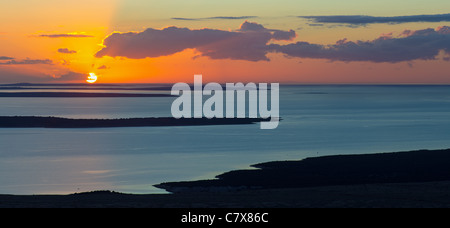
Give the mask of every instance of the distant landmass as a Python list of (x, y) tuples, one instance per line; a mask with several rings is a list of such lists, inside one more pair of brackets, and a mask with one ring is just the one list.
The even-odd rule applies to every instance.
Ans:
[(120, 86), (123, 84), (118, 84), (112, 83), (108, 84), (94, 83), (96, 84), (78, 83), (13, 83), (11, 84), (0, 84), (0, 87), (11, 86), (86, 86), (90, 87), (109, 86)]
[(68, 86), (66, 87), (62, 86), (58, 87), (57, 86), (47, 87), (42, 87), (32, 86), (28, 87), (24, 86), (0, 86), (0, 90), (126, 90), (145, 91), (171, 91), (172, 87), (167, 86), (149, 87), (123, 87), (115, 86), (117, 87), (112, 86), (104, 87), (91, 87), (87, 86), (81, 87), (73, 87), (73, 84), (72, 86)]
[(16, 83), (12, 84), (0, 84), (0, 90), (136, 90), (153, 91), (157, 90), (166, 91), (171, 91), (173, 85), (169, 84), (116, 84), (103, 84), (97, 83), (93, 84), (79, 83), (49, 83), (45, 84), (27, 83)]
[(33, 98), (42, 97), (46, 98), (57, 97), (73, 98), (78, 97), (78, 98), (89, 97), (177, 97), (169, 94), (143, 94), (121, 93), (95, 93), (73, 92), (0, 92), (0, 98), (21, 97)]
[(194, 126), (217, 125), (236, 125), (253, 124), (265, 121), (264, 119), (256, 118), (233, 118), (235, 119), (217, 118), (210, 119), (202, 118), (197, 119), (193, 118), (186, 118), (178, 119), (170, 117), (160, 118), (138, 118), (116, 119), (75, 119), (52, 117), (23, 117), (16, 116), (14, 117), (0, 117), (0, 128), (101, 128), (124, 127), (151, 127), (174, 126)]

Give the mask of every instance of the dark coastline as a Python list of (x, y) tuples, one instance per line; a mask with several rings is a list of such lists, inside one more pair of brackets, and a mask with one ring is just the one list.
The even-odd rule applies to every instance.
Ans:
[(32, 116), (28, 117), (24, 116), (4, 117), (0, 117), (0, 128), (101, 128), (124, 127), (153, 127), (176, 126), (196, 126), (219, 125), (231, 125), (254, 124), (263, 121), (263, 119), (255, 118), (254, 119), (248, 118), (233, 118), (235, 119), (217, 118), (210, 119), (204, 118), (187, 118), (177, 119), (172, 117), (158, 118), (139, 118), (117, 119), (73, 119), (53, 117), (38, 117)]
[(235, 192), (224, 192), (212, 193), (204, 192), (193, 194), (127, 194), (104, 191), (65, 195), (0, 195), (0, 208), (158, 208), (185, 208), (190, 209), (219, 208), (252, 208), (257, 209), (270, 208), (450, 208), (450, 181), (442, 182), (406, 183), (359, 185), (352, 185), (283, 189), (255, 190), (247, 190)]
[[(300, 161), (271, 162), (255, 165), (261, 170), (248, 170), (234, 171), (221, 175), (216, 182), (209, 181), (169, 183), (159, 185), (159, 187), (183, 187), (182, 191), (178, 191), (174, 194), (159, 194), (137, 195), (103, 191), (65, 195), (36, 195), (32, 196), (0, 195), (0, 207), (37, 208), (446, 208), (450, 207), (450, 150), (422, 150), (406, 152), (360, 155), (331, 156), (315, 158), (310, 158)], [(222, 188), (226, 185), (239, 186), (238, 188), (228, 187)]]
[(271, 162), (253, 165), (257, 169), (249, 170), (238, 170), (225, 173), (218, 176), (212, 180), (206, 180), (182, 182), (163, 183), (154, 186), (175, 193), (231, 191), (254, 189), (281, 189), (349, 185), (427, 182), (450, 181), (450, 149), (446, 150), (425, 150), (405, 152), (353, 155), (343, 155), (309, 158), (299, 161), (287, 161)]
[(115, 98), (120, 97), (176, 97), (169, 94), (143, 94), (121, 93), (98, 93), (76, 92), (0, 92), (0, 98), (11, 98), (15, 97), (34, 98), (81, 98), (104, 97), (111, 97)]
[(18, 86), (8, 87), (4, 87), (0, 86), (0, 91), (3, 90), (15, 90), (19, 91), (24, 90), (22, 91), (33, 90), (81, 90), (79, 91), (88, 90), (114, 90), (135, 91), (171, 91), (172, 87), (165, 86), (164, 88), (163, 86), (157, 87), (145, 87), (127, 88), (116, 86), (118, 87), (45, 87), (41, 88), (35, 87), (22, 87)]

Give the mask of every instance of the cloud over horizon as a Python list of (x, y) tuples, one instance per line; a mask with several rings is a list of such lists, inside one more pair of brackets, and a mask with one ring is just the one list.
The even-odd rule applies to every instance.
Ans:
[(15, 58), (4, 56), (0, 56), (0, 61), (3, 60), (12, 60)]
[(0, 59), (0, 64), (1, 65), (26, 65), (41, 64), (52, 65), (53, 63), (53, 61), (49, 59), (31, 59), (27, 58), (22, 60), (17, 60), (13, 58), (9, 58), (11, 59), (7, 61), (1, 61), (4, 59)]
[(86, 74), (70, 71), (69, 72), (62, 74), (58, 76), (52, 76), (51, 80), (64, 81), (76, 81), (85, 80), (87, 76), (86, 75)]
[(270, 61), (266, 55), (270, 51), (267, 44), (271, 41), (287, 41), (292, 40), (297, 36), (294, 30), (287, 31), (267, 29), (260, 24), (248, 22), (244, 22), (238, 30), (230, 31), (211, 29), (192, 30), (187, 28), (170, 27), (160, 30), (150, 28), (142, 32), (114, 33), (104, 40), (104, 48), (95, 54), (96, 57), (100, 58), (104, 56), (119, 57), (125, 57), (133, 59), (140, 59), (150, 57), (168, 56), (189, 49), (196, 49), (203, 56), (213, 59), (225, 59), (255, 61)]
[(0, 77), (3, 83), (16, 83), (20, 82), (27, 83), (49, 83), (53, 82), (72, 81), (84, 81), (86, 78), (86, 74), (79, 73), (71, 71), (65, 72), (58, 75), (51, 75), (38, 71), (19, 71), (4, 67), (0, 67)]
[(67, 48), (61, 48), (57, 50), (59, 51), (57, 52), (64, 54), (75, 54), (78, 52), (74, 50), (70, 50)]
[(237, 20), (252, 19), (259, 18), (256, 16), (237, 16), (239, 17), (233, 16), (215, 16), (217, 17), (213, 17), (195, 18), (191, 18), (175, 17), (170, 19), (174, 20), (189, 21), (194, 21), (211, 20)]
[(445, 55), (444, 60), (450, 59), (450, 27), (446, 26), (413, 31), (405, 30), (397, 36), (390, 34), (381, 36), (373, 40), (365, 41), (350, 41), (346, 39), (339, 40), (334, 44), (329, 45), (317, 44), (301, 41), (295, 43), (285, 44), (274, 43), (274, 41), (293, 41), (298, 35), (292, 30), (288, 31), (269, 29), (258, 23), (244, 22), (239, 29), (232, 31), (209, 29), (192, 30), (187, 28), (170, 27), (159, 30), (150, 28), (142, 32), (113, 33), (104, 40), (104, 48), (95, 54), (98, 59), (104, 56), (138, 59), (171, 55), (189, 49), (194, 49), (200, 53), (199, 55), (213, 59), (224, 59), (254, 61), (271, 61), (267, 56), (270, 53), (281, 53), (288, 57), (319, 59), (332, 61), (355, 62), (394, 63), (417, 60), (435, 60), (442, 51)]
[(341, 40), (332, 45), (327, 45), (313, 44), (306, 42), (298, 42), (293, 44), (283, 45), (271, 45), (272, 49), (279, 53), (282, 53), (291, 57), (307, 58), (349, 62), (356, 61), (365, 61), (379, 63), (385, 62), (390, 63), (394, 63), (406, 61), (421, 60), (435, 60), (442, 50), (447, 56), (450, 55), (450, 27), (444, 26), (436, 29), (427, 29), (414, 31), (406, 30), (398, 37), (394, 37), (391, 35), (385, 35), (371, 41), (359, 41), (353, 42), (346, 39)]
[(101, 66), (96, 69), (101, 70), (109, 69), (110, 68), (105, 65), (103, 65)]
[(359, 25), (376, 24), (382, 23), (397, 24), (403, 23), (422, 22), (450, 22), (450, 14), (435, 14), (431, 15), (419, 15), (401, 16), (385, 17), (381, 17), (362, 15), (342, 15), (320, 16), (299, 16), (297, 17), (310, 20), (316, 23), (322, 23), (345, 24)]
[(46, 34), (36, 35), (35, 37), (53, 38), (90, 38), (95, 37), (91, 35), (81, 34), (75, 34), (69, 33), (67, 34)]

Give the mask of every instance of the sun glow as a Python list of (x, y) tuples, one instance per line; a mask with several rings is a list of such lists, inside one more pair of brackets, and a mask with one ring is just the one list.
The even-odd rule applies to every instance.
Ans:
[(97, 81), (98, 77), (95, 73), (89, 73), (89, 76), (88, 76), (86, 81), (91, 84), (95, 83)]

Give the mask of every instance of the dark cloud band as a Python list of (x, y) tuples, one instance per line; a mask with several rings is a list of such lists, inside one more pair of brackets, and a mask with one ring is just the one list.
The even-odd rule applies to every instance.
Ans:
[(446, 55), (450, 55), (450, 27), (445, 26), (435, 29), (427, 29), (414, 31), (406, 30), (399, 37), (387, 36), (383, 36), (371, 41), (349, 41), (345, 39), (337, 42), (333, 45), (325, 45), (313, 44), (306, 42), (298, 42), (293, 44), (283, 45), (271, 45), (274, 51), (293, 57), (320, 59), (349, 62), (356, 61), (366, 61), (380, 63), (384, 62), (393, 63), (417, 60), (434, 60), (442, 50)]
[(436, 14), (434, 15), (416, 15), (404, 16), (384, 17), (380, 17), (360, 15), (346, 15), (324, 16), (298, 16), (301, 18), (308, 19), (316, 23), (330, 23), (347, 24), (360, 25), (380, 23), (391, 23), (396, 24), (401, 23), (424, 22), (450, 22), (450, 14)]
[(57, 50), (59, 51), (57, 52), (64, 54), (76, 54), (77, 52), (78, 51), (71, 50), (67, 48), (61, 48)]
[(15, 58), (4, 56), (0, 56), (0, 61), (5, 60), (12, 60)]
[(241, 16), (237, 17), (229, 16), (216, 16), (218, 17), (214, 17), (196, 18), (189, 18), (175, 17), (170, 19), (174, 20), (191, 21), (195, 21), (212, 20), (239, 20), (252, 19), (259, 18), (256, 16)]
[(28, 65), (39, 64), (43, 64), (50, 65), (54, 63), (51, 60), (47, 59), (32, 59), (26, 58), (28, 59), (21, 60), (17, 60), (13, 59), (5, 62), (0, 62), (0, 65)]
[(82, 34), (44, 34), (40, 35), (37, 35), (37, 37), (52, 38), (90, 38), (94, 37), (94, 36)]

